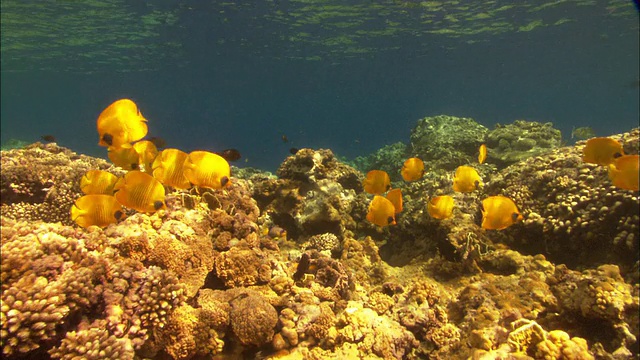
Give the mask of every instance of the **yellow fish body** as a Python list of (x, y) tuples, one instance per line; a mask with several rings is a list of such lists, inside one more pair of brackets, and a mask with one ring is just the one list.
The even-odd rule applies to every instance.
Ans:
[(132, 143), (141, 139), (146, 135), (148, 130), (145, 119), (140, 112), (137, 106), (132, 100), (126, 99), (121, 99), (116, 101), (103, 110), (97, 120), (97, 130), (99, 134), (99, 146), (120, 148), (121, 147), (130, 147)]
[(615, 159), (608, 167), (608, 174), (609, 178), (613, 184), (615, 186), (622, 189), (637, 191), (639, 190), (639, 182), (640, 162), (639, 155), (624, 155)]
[(84, 228), (94, 225), (103, 228), (122, 219), (124, 215), (122, 207), (112, 195), (100, 194), (91, 194), (80, 197), (76, 200), (70, 211), (71, 219), (79, 225)]
[(114, 147), (108, 147), (108, 157), (112, 162), (115, 165), (124, 169), (128, 171), (135, 170), (139, 170), (139, 156), (133, 147), (122, 147), (118, 148)]
[(404, 180), (408, 182), (413, 181), (419, 180), (424, 174), (424, 163), (421, 159), (413, 157), (415, 158), (410, 158), (405, 161), (401, 170), (401, 174)]
[(622, 144), (615, 140), (607, 137), (596, 137), (588, 140), (583, 150), (583, 161), (586, 162), (606, 166), (612, 163), (616, 157), (624, 155)]
[(113, 195), (115, 183), (116, 183), (118, 179), (117, 176), (108, 172), (100, 170), (89, 170), (81, 179), (80, 183), (80, 187), (82, 192), (87, 195), (94, 194), (100, 194)]
[(386, 198), (393, 204), (395, 211), (396, 214), (402, 212), (403, 208), (403, 202), (401, 189), (397, 188), (398, 189), (393, 189), (389, 191), (386, 195)]
[(487, 148), (485, 144), (481, 144), (483, 145), (480, 145), (479, 150), (478, 160), (479, 164), (483, 164), (485, 162), (487, 155)]
[(153, 213), (158, 210), (166, 208), (165, 201), (165, 190), (162, 184), (152, 176), (140, 171), (136, 170), (129, 172), (119, 179), (115, 186), (115, 197), (120, 204), (126, 207), (145, 213)]
[(230, 164), (222, 157), (213, 153), (205, 151), (194, 151), (188, 154), (183, 166), (183, 172), (188, 181), (193, 185), (205, 188), (220, 189), (230, 184)]
[(162, 150), (155, 159), (152, 165), (153, 176), (165, 185), (171, 186), (180, 189), (187, 189), (191, 187), (189, 180), (184, 175), (183, 167), (188, 154), (180, 150), (171, 148)]
[(384, 197), (383, 196), (375, 195), (372, 201), (369, 206), (367, 215), (366, 216), (367, 220), (374, 224), (382, 227), (390, 225), (395, 225), (396, 223), (395, 219), (396, 209), (391, 201)]
[(456, 170), (453, 182), (453, 190), (457, 192), (471, 192), (482, 186), (482, 180), (480, 176), (476, 170), (472, 167), (463, 165), (464, 166), (459, 166)]
[(452, 216), (452, 212), (454, 207), (454, 200), (452, 196), (446, 195), (432, 197), (427, 205), (427, 209), (430, 216), (436, 219), (443, 220), (448, 218)]
[(152, 141), (147, 140), (138, 141), (133, 144), (133, 148), (138, 155), (138, 163), (144, 166), (144, 172), (151, 174), (152, 172), (152, 164), (158, 154), (158, 149)]
[(388, 175), (385, 171), (381, 170), (372, 170), (367, 173), (366, 177), (363, 182), (364, 191), (370, 194), (376, 194), (376, 195), (384, 193), (390, 188), (390, 179)]
[(523, 219), (523, 218), (516, 205), (510, 198), (499, 195), (489, 197), (483, 200), (481, 209), (482, 211), (482, 228), (492, 230), (501, 230), (506, 228)]

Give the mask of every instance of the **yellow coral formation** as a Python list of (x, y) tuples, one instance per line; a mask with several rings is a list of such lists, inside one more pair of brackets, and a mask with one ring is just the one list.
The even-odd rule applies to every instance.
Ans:
[(213, 318), (208, 310), (203, 308), (194, 308), (187, 304), (183, 304), (177, 307), (167, 321), (167, 326), (158, 332), (158, 335), (164, 345), (164, 350), (175, 360), (189, 359), (195, 356), (211, 356), (222, 352), (224, 341), (220, 338), (211, 322)]
[(246, 293), (239, 295), (235, 298), (231, 300), (231, 310), (230, 315), (233, 332), (242, 344), (260, 346), (272, 341), (278, 317), (277, 313), (273, 306), (263, 297), (258, 294)]
[(29, 274), (16, 281), (6, 290), (2, 294), (2, 301), (0, 307), (0, 321), (2, 325), (0, 332), (0, 344), (3, 355), (24, 354), (40, 347), (41, 342), (52, 339), (57, 335), (56, 328), (69, 312), (69, 308), (65, 303), (66, 299), (57, 282), (49, 282), (46, 277)]
[[(407, 204), (398, 228), (380, 233), (360, 224), (368, 202), (359, 189), (361, 174), (336, 160), (330, 152), (306, 149), (284, 161), (280, 180), (262, 176), (235, 180), (226, 189), (198, 194), (174, 193), (167, 196), (167, 210), (152, 215), (136, 214), (105, 229), (83, 229), (32, 220), (55, 221), (57, 209), (48, 209), (52, 216), (28, 215), (26, 223), (11, 219), (26, 215), (15, 209), (60, 205), (76, 188), (55, 182), (73, 178), (78, 170), (99, 164), (55, 147), (37, 146), (19, 154), (29, 157), (40, 155), (69, 172), (62, 175), (43, 162), (37, 163), (45, 178), (29, 170), (16, 156), (2, 159), (14, 172), (3, 176), (0, 330), (2, 354), (13, 357), (31, 357), (48, 351), (52, 358), (187, 358), (260, 356), (283, 359), (365, 358), (370, 359), (433, 358), (591, 359), (597, 356), (636, 356), (638, 309), (637, 289), (624, 280), (630, 276), (627, 250), (637, 248), (637, 215), (630, 210), (638, 198), (600, 185), (597, 171), (574, 161), (574, 148), (518, 164), (500, 174), (482, 174), (492, 178), (489, 189), (499, 188), (525, 204), (526, 223), (491, 237), (479, 231), (474, 219), (478, 198), (473, 196), (455, 199), (468, 204), (459, 210), (460, 220), (437, 224), (424, 219), (422, 194), (447, 182), (433, 173), (407, 186)], [(554, 263), (565, 248), (574, 249), (577, 238), (588, 242), (575, 250), (584, 257), (575, 261), (588, 269), (579, 272)], [(560, 329), (547, 332), (544, 327), (575, 327), (584, 320), (602, 325), (603, 333), (574, 332), (585, 338), (572, 337)], [(275, 222), (289, 232), (289, 242), (264, 236), (256, 225)], [(535, 242), (544, 229), (548, 231), (549, 256), (527, 256), (520, 252), (542, 252), (542, 241)], [(590, 246), (597, 239), (616, 250), (607, 255)], [(593, 258), (617, 260), (593, 270)], [(185, 198), (193, 203), (189, 210), (184, 207)], [(605, 224), (616, 228), (603, 233)], [(53, 184), (45, 177), (54, 174)], [(552, 187), (548, 198), (541, 196)]]
[(539, 359), (550, 360), (562, 359), (571, 360), (593, 360), (594, 356), (588, 351), (588, 347), (586, 342), (583, 338), (575, 337), (571, 338), (566, 332), (559, 330), (552, 330), (547, 335), (546, 339), (536, 344), (535, 357)]
[(118, 338), (104, 329), (94, 328), (77, 331), (71, 331), (67, 333), (62, 341), (60, 346), (52, 348), (49, 352), (52, 358), (66, 360), (84, 359), (89, 360), (114, 359), (134, 360), (134, 350), (127, 338)]

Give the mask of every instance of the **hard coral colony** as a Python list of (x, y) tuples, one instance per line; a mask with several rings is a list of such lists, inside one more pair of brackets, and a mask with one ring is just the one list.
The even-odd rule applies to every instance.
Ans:
[(137, 155), (119, 165), (75, 154), (54, 144), (39, 144), (2, 153), (1, 350), (6, 358), (101, 359), (210, 359), (243, 358), (286, 359), (551, 359), (638, 358), (638, 235), (637, 152), (640, 129), (603, 141), (550, 150), (498, 170), (491, 157), (501, 155), (498, 148), (476, 150), (484, 140), (502, 136), (519, 139), (508, 131), (531, 135), (529, 143), (548, 138), (549, 125), (520, 122), (488, 132), (470, 120), (441, 116), (419, 120), (411, 139), (429, 139), (445, 125), (452, 135), (469, 144), (468, 153), (457, 153), (452, 163), (434, 166), (445, 154), (434, 159), (423, 144), (411, 144), (416, 153), (399, 152), (388, 172), (376, 168), (365, 175), (338, 160), (330, 150), (299, 149), (286, 158), (274, 176), (244, 169), (231, 169), (225, 158), (210, 152), (166, 149), (160, 152), (145, 141), (147, 122), (132, 100), (116, 100), (98, 118), (99, 141), (112, 149), (132, 149)]

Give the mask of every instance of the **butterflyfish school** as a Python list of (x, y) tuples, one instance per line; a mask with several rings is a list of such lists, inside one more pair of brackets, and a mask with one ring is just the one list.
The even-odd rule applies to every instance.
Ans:
[(408, 182), (413, 181), (419, 180), (424, 174), (424, 163), (421, 159), (413, 157), (415, 158), (410, 158), (405, 161), (401, 170), (401, 174), (404, 180)]
[(609, 178), (613, 184), (615, 186), (622, 189), (637, 191), (639, 190), (639, 182), (640, 162), (639, 155), (624, 155), (615, 159), (613, 163), (609, 164), (608, 173)]
[(615, 140), (607, 137), (596, 137), (588, 140), (583, 150), (583, 161), (586, 162), (606, 166), (612, 163), (616, 157), (624, 155), (622, 144)]
[(487, 148), (485, 144), (481, 144), (483, 145), (480, 145), (479, 150), (478, 160), (479, 164), (483, 164), (485, 162), (487, 155)]
[(383, 196), (375, 195), (372, 201), (369, 206), (367, 215), (366, 216), (367, 220), (374, 224), (382, 227), (396, 224), (395, 217), (396, 210), (392, 202)]
[(113, 195), (115, 183), (117, 182), (118, 178), (117, 176), (108, 172), (100, 170), (89, 170), (81, 179), (80, 184), (80, 188), (83, 193), (87, 195), (94, 194), (100, 194)]
[(402, 195), (401, 189), (398, 188), (390, 190), (386, 195), (386, 198), (394, 205), (395, 211), (396, 214), (402, 212), (403, 208), (403, 204)]
[(452, 216), (452, 212), (454, 207), (454, 200), (452, 196), (446, 195), (442, 195), (431, 198), (427, 205), (427, 209), (430, 216), (436, 219), (443, 220), (448, 218)]
[(506, 228), (523, 219), (523, 218), (516, 205), (510, 198), (499, 195), (489, 197), (483, 200), (481, 209), (482, 213), (482, 228), (490, 230), (501, 230)]
[(464, 166), (459, 166), (456, 170), (453, 182), (453, 190), (457, 192), (471, 192), (482, 186), (482, 180), (480, 176), (476, 170), (472, 167), (463, 165)]
[(103, 110), (97, 120), (97, 130), (99, 134), (99, 146), (112, 147), (118, 148), (123, 147), (130, 147), (132, 143), (141, 139), (146, 135), (148, 130), (146, 120), (140, 112), (137, 106), (132, 100), (126, 99), (121, 99), (116, 101)]
[(165, 185), (171, 186), (180, 189), (187, 189), (191, 187), (189, 181), (185, 176), (183, 170), (183, 166), (189, 154), (177, 149), (170, 148), (162, 150), (155, 159), (152, 166), (153, 176)]
[(135, 170), (139, 170), (139, 163), (140, 159), (138, 154), (133, 147), (122, 147), (118, 148), (112, 147), (108, 147), (108, 157), (113, 164), (124, 169), (128, 171)]
[(142, 212), (149, 213), (153, 213), (158, 210), (166, 208), (165, 201), (165, 190), (162, 184), (152, 176), (140, 171), (136, 170), (127, 173), (119, 179), (115, 186), (115, 197), (120, 204), (126, 207)]
[(158, 149), (152, 141), (146, 140), (142, 140), (133, 144), (133, 148), (138, 155), (139, 160), (139, 164), (144, 166), (144, 172), (151, 174), (152, 172), (152, 164), (154, 160), (158, 154)]
[(76, 200), (70, 211), (71, 219), (79, 225), (84, 228), (94, 225), (103, 228), (124, 218), (123, 209), (114, 196), (103, 194), (91, 194), (80, 197)]
[(222, 157), (213, 153), (205, 151), (194, 151), (189, 153), (184, 163), (183, 168), (184, 175), (191, 184), (199, 187), (215, 189), (220, 189), (226, 186), (230, 183), (230, 164)]
[(363, 182), (364, 191), (370, 194), (381, 194), (389, 190), (390, 186), (390, 179), (388, 175), (385, 171), (379, 170), (370, 170), (366, 175), (366, 177)]

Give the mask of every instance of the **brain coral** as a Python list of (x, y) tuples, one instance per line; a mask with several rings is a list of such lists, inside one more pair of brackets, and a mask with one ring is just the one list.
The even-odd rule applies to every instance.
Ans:
[(272, 340), (278, 320), (278, 315), (274, 307), (262, 296), (258, 293), (250, 292), (245, 292), (231, 300), (231, 308), (230, 317), (232, 330), (242, 344), (260, 346)]

